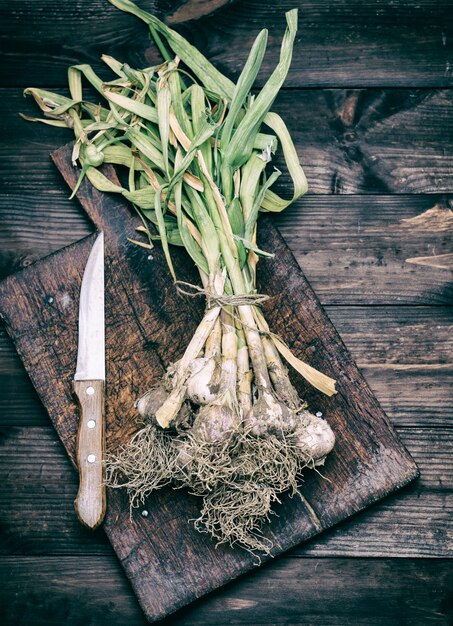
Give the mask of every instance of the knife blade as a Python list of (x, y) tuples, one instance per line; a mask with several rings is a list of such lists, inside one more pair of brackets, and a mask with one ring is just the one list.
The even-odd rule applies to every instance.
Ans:
[(106, 506), (106, 494), (103, 462), (105, 443), (104, 404), (105, 369), (105, 327), (104, 304), (104, 237), (102, 231), (98, 236), (91, 251), (85, 268), (81, 286), (79, 306), (77, 365), (73, 383), (74, 392), (80, 405), (80, 418), (76, 446), (76, 456), (79, 473), (79, 490), (74, 504), (76, 512), (81, 522), (91, 529), (97, 528), (104, 518)]

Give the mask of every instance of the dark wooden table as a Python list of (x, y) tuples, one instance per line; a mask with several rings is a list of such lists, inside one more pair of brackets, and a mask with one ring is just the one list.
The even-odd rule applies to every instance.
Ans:
[[(269, 26), (272, 35), (260, 83), (276, 63), (285, 10), (300, 6), (300, 30), (289, 80), (275, 107), (287, 119), (310, 183), (310, 193), (276, 221), (368, 381), (421, 469), (421, 478), (415, 484), (328, 533), (166, 620), (173, 625), (400, 625), (451, 624), (453, 619), (452, 517), (453, 467), (452, 393), (453, 147), (452, 78), (453, 56), (453, 5), (440, 0), (326, 0), (244, 1), (225, 5), (225, 0), (176, 2), (143, 0), (141, 4), (164, 15), (225, 72), (236, 78), (259, 27)], [(145, 623), (132, 591), (102, 531), (91, 535), (77, 523), (72, 506), (78, 480), (5, 332), (0, 330), (0, 529), (0, 616), (6, 625), (136, 625)], [(22, 100), (21, 90), (28, 85), (63, 88), (68, 64), (87, 62), (98, 68), (100, 55), (105, 52), (138, 66), (156, 59), (142, 24), (100, 0), (0, 0), (1, 89), (0, 94), (0, 276), (5, 276), (88, 234), (92, 229), (76, 201), (68, 201), (68, 191), (49, 158), (49, 152), (71, 138), (67, 132), (23, 122), (16, 112), (37, 113), (31, 102)]]

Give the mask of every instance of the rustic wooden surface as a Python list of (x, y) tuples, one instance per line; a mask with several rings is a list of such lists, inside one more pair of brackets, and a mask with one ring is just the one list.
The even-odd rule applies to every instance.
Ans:
[[(302, 28), (287, 90), (276, 103), (297, 133), (297, 147), (308, 174), (311, 194), (276, 221), (371, 387), (421, 469), (421, 480), (257, 573), (200, 602), (174, 620), (173, 624), (364, 624), (449, 624), (452, 618), (450, 558), (453, 550), (451, 430), (452, 408), (452, 272), (440, 267), (452, 252), (451, 116), (452, 6), (443, 0), (344, 2), (262, 2), (245, 0), (183, 26), (183, 30), (231, 76), (237, 75), (254, 31), (266, 24), (276, 34), (265, 70), (275, 63), (284, 9), (299, 5)], [(0, 447), (1, 614), (6, 624), (143, 624), (140, 609), (101, 530), (92, 536), (77, 524), (73, 511), (77, 479), (8, 337), (0, 331)], [(21, 96), (21, 89), (31, 84), (57, 88), (66, 85), (66, 66), (72, 62), (97, 61), (104, 51), (140, 64), (143, 53), (153, 58), (145, 33), (131, 16), (116, 16), (103, 0), (60, 3), (53, 0), (0, 0), (1, 89), (0, 94), (0, 275), (5, 276), (93, 231), (50, 162), (49, 152), (71, 138), (62, 131), (21, 122), (17, 110), (35, 114), (37, 110)], [(412, 257), (433, 257), (431, 267), (404, 263)], [(157, 8), (173, 14), (169, 1)], [(423, 216), (422, 221), (402, 221)]]
[[(314, 410), (327, 415), (337, 438), (335, 454), (328, 459), (321, 474), (308, 471), (300, 498), (284, 498), (265, 534), (274, 543), (273, 556), (277, 555), (350, 516), (413, 480), (419, 474), (413, 461), (397, 439), (387, 419), (328, 319), (296, 262), (269, 218), (261, 219), (260, 240), (276, 253), (276, 260), (260, 262), (259, 289), (271, 297), (263, 309), (270, 326), (299, 356), (338, 380), (338, 394), (333, 398), (324, 397), (295, 376), (297, 389)], [(152, 382), (159, 379), (165, 366), (179, 358), (200, 320), (204, 304), (197, 300), (185, 301), (175, 294), (162, 250), (157, 247), (151, 254), (128, 242), (139, 222), (124, 199), (98, 192), (86, 180), (79, 190), (78, 199), (97, 228), (104, 232), (106, 261), (106, 353), (107, 371), (106, 404), (107, 445), (112, 449), (125, 442), (138, 425), (133, 400), (143, 394)], [(104, 529), (129, 578), (148, 619), (155, 621), (257, 566), (256, 558), (241, 551), (218, 545), (195, 530), (188, 520), (197, 516), (198, 502), (183, 491), (167, 490), (146, 501), (147, 519), (136, 511), (131, 522), (125, 493), (110, 490)], [(40, 397), (71, 459), (75, 459), (75, 436), (79, 422), (71, 393), (77, 344), (78, 295), (80, 280), (93, 240), (91, 236), (4, 280), (0, 287), (0, 313)], [(79, 174), (71, 164), (72, 143), (54, 153), (53, 160), (71, 188), (75, 186)], [(185, 252), (174, 252), (176, 274), (180, 280), (196, 282), (196, 274)], [(105, 171), (114, 176), (112, 167)]]
[[(453, 121), (451, 114), (453, 96), (451, 90), (415, 89), (347, 89), (297, 89), (282, 92), (273, 108), (285, 118), (310, 182), (310, 194), (364, 194), (447, 193), (453, 187), (452, 154)], [(15, 155), (26, 167), (17, 169), (11, 161), (8, 144), (0, 146), (1, 157), (0, 182), (4, 193), (34, 193), (38, 188), (47, 194), (50, 165), (49, 159), (37, 159), (30, 145), (46, 146), (49, 152), (59, 143), (73, 139), (70, 131), (33, 124), (24, 125), (24, 121), (17, 115), (17, 111), (37, 115), (36, 107), (30, 99), (24, 100), (19, 89), (8, 89), (0, 105), (1, 120), (12, 137), (28, 139), (15, 145)], [(285, 174), (280, 185), (284, 189), (289, 179)], [(34, 176), (30, 177), (29, 168), (33, 168)]]
[[(351, 0), (336, 2), (329, 0), (281, 0), (277, 3), (258, 0), (239, 1), (212, 15), (188, 24), (181, 31), (222, 69), (236, 78), (242, 68), (256, 31), (264, 26), (272, 29), (272, 37), (260, 77), (261, 83), (275, 65), (281, 33), (284, 28), (284, 12), (295, 6), (300, 6), (300, 31), (287, 87), (352, 86), (410, 86), (419, 85), (435, 87), (452, 84), (452, 17), (449, 3), (436, 0), (394, 0), (390, 2)], [(30, 82), (44, 86), (60, 84), (69, 64), (89, 62), (100, 68), (99, 58), (106, 50), (136, 67), (143, 66), (143, 57), (151, 62), (159, 57), (151, 50), (142, 25), (131, 16), (118, 17), (117, 10), (102, 0), (87, 2), (63, 3), (58, 0), (41, 0), (37, 8), (35, 0), (21, 0), (12, 6), (2, 1), (0, 16), (2, 32), (11, 42), (7, 49), (7, 64), (3, 69), (7, 84), (21, 86)], [(142, 4), (176, 23), (190, 16), (176, 9), (185, 2), (168, 0), (148, 0)], [(222, 3), (217, 0), (203, 2), (210, 10)]]

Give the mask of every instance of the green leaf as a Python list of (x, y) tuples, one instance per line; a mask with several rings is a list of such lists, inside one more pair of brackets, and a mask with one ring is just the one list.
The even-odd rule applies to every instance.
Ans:
[(86, 64), (82, 64), (80, 65), (76, 65), (71, 67), (68, 71), (75, 72), (77, 71), (82, 73), (91, 85), (100, 93), (104, 96), (103, 89), (103, 81), (99, 78), (90, 65)]
[(65, 121), (59, 120), (48, 119), (38, 118), (33, 117), (20, 113), (19, 114), (24, 120), (32, 122), (38, 122), (46, 124), (51, 126), (68, 128), (68, 124)]
[(138, 206), (142, 209), (155, 209), (155, 198), (156, 192), (152, 186), (148, 185), (148, 187), (133, 191), (123, 191), (123, 196), (129, 200), (129, 201)]
[(82, 119), (81, 122), (83, 127), (87, 133), (91, 133), (91, 132), (103, 130), (115, 130), (119, 128), (119, 124), (116, 122), (94, 122), (91, 120)]
[[(175, 205), (177, 218), (177, 222), (181, 239), (187, 251), (197, 266), (207, 275), (209, 275), (209, 270), (208, 265), (201, 249), (190, 230), (189, 225), (191, 222), (183, 210), (183, 201), (182, 190), (183, 184), (180, 180), (175, 186)], [(181, 151), (178, 150), (175, 157), (175, 168), (180, 166), (182, 158)], [(190, 207), (190, 214), (192, 211), (192, 207)]]
[(95, 188), (102, 192), (121, 193), (125, 191), (121, 186), (115, 184), (97, 169), (93, 167), (89, 167), (86, 171), (86, 175)]
[(259, 248), (254, 244), (250, 241), (244, 238), (237, 235), (233, 235), (234, 239), (242, 243), (246, 249), (251, 250), (257, 254), (259, 256), (270, 258), (274, 258), (275, 254), (264, 251)]
[(307, 192), (308, 188), (307, 180), (288, 130), (284, 122), (280, 116), (272, 112), (265, 117), (265, 122), (276, 134), (282, 147), (286, 164), (293, 183), (293, 195), (289, 200), (285, 200), (270, 190), (266, 191), (266, 193), (261, 204), (261, 208), (267, 211), (278, 212), (282, 211), (299, 197)]
[(175, 167), (174, 173), (169, 185), (169, 194), (173, 187), (182, 177), (194, 159), (197, 151), (200, 146), (212, 136), (217, 126), (205, 122), (200, 128), (193, 138), (184, 157), (177, 168)]
[(165, 172), (165, 165), (162, 154), (155, 146), (149, 137), (142, 132), (136, 127), (130, 127), (126, 133), (126, 135), (133, 145), (149, 159), (153, 165)]
[(127, 76), (123, 70), (123, 63), (108, 55), (103, 54), (101, 58), (108, 67), (121, 78), (127, 78)]
[(86, 101), (82, 101), (81, 105), (82, 109), (86, 111), (90, 116), (94, 120), (107, 121), (110, 115), (110, 110), (104, 107), (101, 107), (98, 103), (97, 105)]
[(199, 245), (195, 240), (189, 229), (187, 222), (187, 218), (184, 217), (182, 209), (178, 209), (178, 226), (181, 239), (188, 253), (197, 266), (207, 275), (209, 275), (209, 270), (208, 265)]
[(253, 236), (259, 212), (264, 196), (270, 186), (273, 185), (281, 173), (279, 170), (275, 170), (261, 188), (258, 193), (255, 197), (252, 210), (247, 219), (245, 225), (245, 238), (251, 240)]
[(235, 197), (229, 204), (227, 207), (228, 216), (231, 224), (231, 227), (236, 244), (238, 254), (238, 258), (241, 268), (243, 267), (246, 261), (247, 257), (242, 240), (243, 235), (244, 237), (244, 220), (242, 208), (239, 198)]
[(228, 145), (239, 112), (243, 106), (256, 78), (262, 62), (266, 48), (268, 36), (268, 31), (265, 29), (260, 32), (255, 41), (234, 90), (230, 105), (229, 111), (225, 119), (221, 135), (221, 141)]
[(111, 4), (124, 11), (132, 14), (138, 17), (160, 34), (163, 35), (174, 52), (191, 70), (206, 87), (229, 101), (234, 90), (234, 83), (228, 79), (211, 64), (199, 51), (177, 32), (169, 28), (156, 17), (139, 8), (139, 7), (129, 0), (108, 0)]
[(67, 106), (69, 107), (74, 105), (74, 101), (71, 99), (56, 93), (41, 89), (35, 88), (26, 88), (23, 92), (25, 96), (30, 95), (34, 98), (40, 108), (45, 112), (53, 111), (55, 109), (60, 106)]
[(174, 227), (169, 229), (167, 226), (167, 235), (168, 243), (171, 245), (184, 247), (184, 243), (179, 232), (178, 225), (177, 227), (176, 222)]
[(282, 43), (279, 63), (270, 77), (239, 124), (229, 144), (224, 149), (224, 160), (234, 169), (244, 164), (250, 156), (255, 138), (264, 119), (275, 99), (287, 75), (291, 63), (293, 46), (297, 30), (297, 10), (294, 9), (286, 13), (287, 27)]
[(169, 175), (169, 163), (168, 150), (169, 142), (170, 120), (169, 112), (170, 114), (171, 95), (170, 90), (165, 80), (160, 79), (157, 88), (157, 103), (158, 123), (165, 169), (168, 177)]
[(161, 203), (161, 193), (159, 190), (155, 195), (155, 204), (154, 206), (157, 219), (157, 225), (164, 253), (169, 269), (174, 281), (176, 281), (176, 276), (171, 258), (169, 249), (165, 223)]
[[(194, 84), (191, 88), (191, 111), (192, 125), (194, 133), (198, 133), (203, 125), (207, 123), (206, 106), (206, 102), (205, 93), (201, 86)], [(199, 146), (208, 169), (210, 172), (212, 169), (212, 152), (209, 139)]]
[(254, 203), (261, 175), (266, 166), (266, 162), (261, 156), (254, 152), (245, 165), (241, 168), (241, 178), (240, 199), (243, 211), (244, 221), (248, 221), (253, 212)]
[(197, 191), (186, 185), (185, 190), (189, 200), (194, 219), (202, 238), (201, 248), (208, 264), (210, 273), (215, 273), (220, 255), (220, 248), (216, 229), (207, 209), (203, 201), (203, 196)]
[[(133, 157), (131, 149), (127, 146), (122, 144), (118, 144), (112, 145), (103, 148), (104, 158), (105, 162), (116, 165), (121, 165), (130, 168), (132, 163), (132, 159)], [(138, 163), (135, 164), (135, 169), (141, 170), (142, 166)]]
[(158, 124), (158, 116), (157, 109), (148, 105), (115, 92), (109, 91), (105, 89), (104, 94), (107, 99), (122, 108), (146, 120)]
[[(184, 107), (183, 102), (179, 77), (178, 72), (174, 69), (168, 72), (168, 84), (171, 94), (171, 100), (174, 113), (180, 125), (186, 136), (191, 140), (193, 136), (192, 126)], [(174, 67), (177, 67), (173, 64)]]
[(69, 67), (68, 72), (68, 84), (72, 99), (75, 101), (79, 102), (83, 99), (82, 89), (81, 72), (73, 67)]
[[(253, 149), (258, 151), (269, 150), (271, 154), (275, 154), (278, 148), (278, 141), (276, 136), (262, 133), (258, 133), (255, 138)], [(265, 122), (267, 118), (266, 115)]]

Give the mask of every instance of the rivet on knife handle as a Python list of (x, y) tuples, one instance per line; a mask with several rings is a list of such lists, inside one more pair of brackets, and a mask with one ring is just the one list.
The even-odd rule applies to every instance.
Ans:
[(89, 528), (94, 529), (100, 525), (104, 517), (106, 506), (106, 494), (103, 463), (105, 442), (104, 416), (104, 380), (74, 380), (74, 391), (77, 396), (80, 405), (81, 413), (77, 438), (77, 463), (79, 470), (79, 490), (74, 504), (76, 512), (81, 522)]

